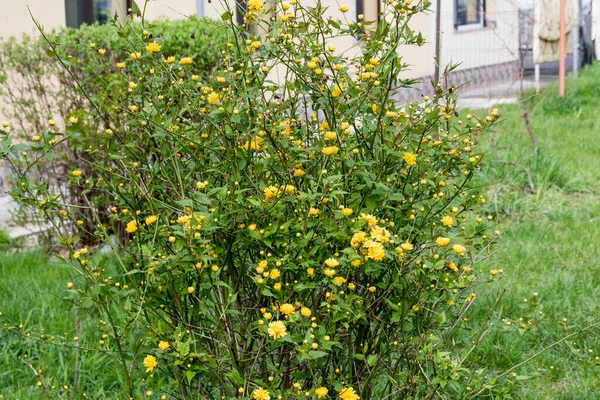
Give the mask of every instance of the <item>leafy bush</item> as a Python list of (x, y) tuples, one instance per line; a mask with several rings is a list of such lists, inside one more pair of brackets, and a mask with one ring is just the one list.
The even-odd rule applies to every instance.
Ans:
[[(344, 399), (422, 398), (436, 395), (443, 398), (477, 398), (508, 395), (508, 389), (471, 363), (469, 356), (479, 340), (453, 333), (476, 300), (475, 285), (489, 279), (473, 266), (487, 256), (498, 233), (487, 233), (494, 221), (478, 216), (476, 208), (486, 201), (469, 186), (482, 158), (476, 149), (478, 134), (497, 119), (497, 112), (479, 121), (469, 115), (459, 117), (454, 92), (437, 85), (435, 96), (402, 106), (392, 99), (406, 84), (396, 78), (405, 67), (397, 47), (423, 44), (422, 36), (407, 28), (410, 18), (428, 8), (429, 1), (389, 3), (378, 27), (346, 21), (343, 6), (335, 18), (326, 17), (321, 3), (309, 8), (294, 1), (278, 2), (271, 11), (256, 0), (250, 2), (246, 22), (263, 26), (266, 34), (256, 34), (232, 23), (230, 11), (223, 15), (231, 42), (222, 47), (223, 62), (211, 77), (198, 77), (194, 59), (170, 56), (169, 44), (133, 28), (132, 51), (141, 53), (123, 69), (123, 83), (129, 90), (111, 96), (115, 109), (104, 121), (106, 129), (98, 146), (80, 148), (90, 162), (80, 169), (70, 169), (63, 175), (85, 195), (99, 191), (109, 202), (88, 201), (84, 222), (103, 249), (89, 248), (68, 229), (81, 212), (64, 201), (54, 186), (32, 181), (23, 168), (13, 195), (22, 203), (38, 207), (57, 226), (56, 234), (79, 276), (68, 287), (76, 303), (99, 319), (99, 342), (84, 345), (114, 355), (122, 367), (121, 396), (134, 397), (160, 395), (171, 398), (250, 398), (258, 400), (337, 397)], [(20, 152), (27, 168), (52, 155), (58, 141), (77, 141), (81, 131), (89, 130), (91, 115), (71, 120), (64, 131), (54, 126), (35, 142), (15, 144), (7, 132), (0, 152)], [(353, 35), (361, 44), (361, 52), (350, 57), (328, 45), (330, 38)], [(122, 244), (110, 240), (117, 226), (126, 226), (127, 240)], [(104, 69), (114, 68), (113, 59), (101, 58)], [(53, 381), (45, 379), (42, 386), (51, 394)], [(108, 97), (112, 89), (107, 87), (97, 98)], [(278, 70), (286, 79), (272, 78)]]
[[(63, 178), (66, 170), (80, 169), (86, 171), (87, 178), (98, 179), (99, 175), (90, 166), (103, 161), (104, 154), (86, 150), (103, 148), (109, 144), (106, 134), (101, 134), (110, 126), (120, 126), (125, 123), (125, 115), (115, 107), (120, 98), (128, 95), (128, 82), (132, 77), (128, 68), (120, 69), (115, 66), (121, 60), (131, 68), (135, 68), (136, 44), (143, 34), (141, 22), (129, 22), (120, 30), (111, 25), (83, 26), (79, 29), (65, 29), (47, 34), (53, 44), (52, 51), (43, 38), (36, 39), (28, 36), (19, 39), (10, 38), (0, 43), (0, 97), (6, 106), (2, 113), (10, 119), (16, 135), (29, 140), (44, 137), (51, 123), (62, 127), (74, 120), (79, 120), (78, 131), (69, 136), (68, 140), (60, 141), (53, 156), (35, 165), (34, 169), (38, 174), (53, 177), (50, 181), (70, 203), (84, 206), (90, 200), (97, 204), (108, 204), (103, 191), (88, 191), (86, 199), (77, 186), (71, 185)], [(226, 42), (226, 32), (221, 24), (210, 20), (191, 18), (180, 21), (158, 21), (145, 24), (145, 28), (165, 46), (165, 55), (178, 57), (189, 56), (193, 57), (195, 74), (204, 79), (211, 75), (220, 58), (219, 47)], [(82, 208), (75, 220), (83, 221), (85, 225), (72, 227), (80, 231), (87, 241), (94, 240), (90, 233), (95, 228), (86, 224), (92, 217)], [(99, 216), (102, 222), (109, 222), (103, 213)]]

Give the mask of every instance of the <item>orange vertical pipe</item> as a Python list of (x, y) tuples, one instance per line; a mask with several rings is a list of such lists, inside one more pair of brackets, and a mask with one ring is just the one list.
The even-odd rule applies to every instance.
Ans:
[(565, 13), (566, 5), (566, 0), (560, 0), (560, 39), (559, 43), (560, 47), (559, 60), (559, 96), (564, 98), (565, 94), (565, 87), (566, 65), (566, 17)]

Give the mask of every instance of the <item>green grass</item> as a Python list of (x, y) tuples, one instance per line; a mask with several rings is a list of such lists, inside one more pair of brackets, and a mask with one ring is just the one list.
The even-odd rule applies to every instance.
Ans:
[[(499, 320), (476, 354), (480, 364), (493, 369), (504, 370), (525, 360), (551, 345), (593, 323), (600, 321), (600, 226), (600, 114), (600, 65), (585, 69), (578, 79), (570, 78), (567, 83), (567, 98), (558, 99), (556, 86), (537, 96), (533, 95), (528, 103), (532, 128), (538, 140), (539, 149), (536, 154), (525, 128), (519, 104), (502, 109), (504, 121), (482, 140), (491, 141), (480, 184), (488, 187), (488, 212), (500, 218), (503, 234), (495, 255), (486, 262), (482, 269), (505, 269), (505, 274), (499, 282), (484, 289), (485, 294), (478, 297), (481, 302), (470, 317), (474, 322), (482, 323), (497, 291), (507, 289), (500, 305), (500, 317), (510, 321), (512, 326), (518, 325), (518, 319), (541, 319), (540, 327), (522, 335), (502, 333), (508, 326)], [(574, 336), (543, 352), (516, 371), (519, 375), (531, 376), (519, 391), (517, 398), (530, 399), (600, 399), (600, 362), (594, 359), (600, 355), (600, 327), (594, 327), (579, 335)], [(538, 309), (528, 312), (533, 292), (538, 292)], [(534, 194), (524, 189), (529, 186), (526, 171), (530, 171), (535, 189)]]
[[(73, 309), (65, 295), (64, 287), (70, 279), (70, 267), (57, 261), (52, 260), (41, 250), (23, 253), (0, 252), (0, 313), (0, 325), (17, 327), (22, 324), (22, 332), (0, 330), (0, 398), (20, 400), (43, 399), (42, 392), (37, 386), (38, 378), (31, 367), (37, 371), (42, 370), (43, 380), (58, 387), (65, 385), (72, 387), (76, 353), (73, 347), (76, 334)], [(105, 373), (116, 369), (113, 360), (102, 353), (81, 351), (79, 355), (78, 381), (81, 389), (89, 394), (93, 393), (92, 398), (116, 398), (109, 394), (114, 386), (119, 382), (117, 374)], [(82, 348), (97, 341), (99, 335), (97, 329), (80, 309), (78, 315), (80, 331), (79, 335)], [(42, 333), (46, 339), (45, 344), (39, 340)], [(55, 336), (53, 343), (49, 338)]]

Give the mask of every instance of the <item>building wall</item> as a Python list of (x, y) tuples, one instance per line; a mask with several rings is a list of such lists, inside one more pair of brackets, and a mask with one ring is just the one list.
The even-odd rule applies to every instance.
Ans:
[[(473, 70), (495, 64), (501, 65), (518, 59), (519, 21), (518, 8), (521, 0), (486, 0), (487, 26), (465, 31), (456, 30), (454, 26), (454, 0), (442, 0), (441, 19), (441, 43), (442, 47), (440, 63), (443, 67), (451, 63), (460, 63), (458, 70)], [(28, 4), (33, 14), (47, 30), (65, 25), (65, 2), (74, 0), (34, 0), (11, 2), (4, 0), (3, 12), (0, 16), (0, 37), (26, 33), (35, 34), (36, 30), (27, 10)], [(413, 30), (422, 32), (428, 42), (422, 46), (401, 46), (398, 51), (409, 66), (407, 70), (401, 74), (401, 78), (416, 78), (432, 76), (435, 70), (435, 0), (432, 6), (432, 12), (414, 17), (410, 25)], [(140, 8), (146, 7), (145, 18), (149, 20), (169, 18), (178, 19), (196, 16), (218, 19), (225, 10), (222, 0), (134, 0)], [(339, 4), (347, 4), (351, 9), (342, 18), (356, 19), (357, 1), (363, 1), (364, 12), (367, 19), (371, 18), (376, 14), (378, 0), (322, 0), (324, 6), (328, 7), (327, 13), (336, 18), (341, 16), (338, 10)], [(350, 57), (360, 51), (360, 47), (351, 36), (333, 38), (330, 44)], [(113, 10), (119, 13), (123, 19), (126, 14), (126, 0), (112, 0)], [(318, 0), (302, 0), (303, 5), (313, 5)], [(230, 8), (234, 8), (235, 0), (227, 0)]]
[[(154, 0), (150, 1), (140, 0), (135, 0), (141, 10), (144, 8), (144, 2), (146, 5), (145, 18), (149, 20), (165, 18), (166, 19), (180, 19), (197, 15), (198, 7), (197, 0)], [(205, 4), (209, 2), (205, 0)]]
[(19, 36), (23, 34), (37, 34), (37, 30), (29, 13), (28, 6), (34, 18), (48, 31), (65, 25), (65, 0), (40, 0), (12, 1), (4, 0), (0, 2), (2, 6), (2, 11), (0, 14), (0, 37)]
[[(463, 31), (454, 28), (454, 15), (453, 2), (442, 1), (441, 20), (441, 65), (445, 66), (451, 63), (460, 63), (458, 70), (472, 69), (494, 64), (499, 64), (517, 60), (519, 56), (518, 52), (519, 46), (519, 11), (517, 2), (513, 0), (486, 0), (486, 12), (487, 26)], [(433, 44), (435, 40), (435, 20), (428, 38)], [(435, 19), (433, 13), (430, 18)]]

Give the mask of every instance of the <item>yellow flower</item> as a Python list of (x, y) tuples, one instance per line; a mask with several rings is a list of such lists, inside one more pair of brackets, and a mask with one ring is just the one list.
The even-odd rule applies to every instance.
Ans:
[(161, 46), (157, 43), (155, 42), (151, 42), (146, 47), (146, 49), (149, 53), (153, 53), (158, 52), (161, 50)]
[(302, 307), (300, 311), (301, 315), (305, 317), (307, 317), (311, 316), (312, 312), (311, 311), (308, 307)]
[(252, 394), (254, 400), (269, 400), (271, 399), (270, 395), (268, 391), (262, 388), (257, 388), (259, 389), (254, 390)]
[(193, 63), (193, 59), (190, 57), (184, 57), (179, 61), (179, 65), (188, 65), (192, 63)]
[(80, 177), (82, 175), (82, 171), (80, 170), (73, 170), (71, 174), (75, 177)]
[(265, 200), (269, 202), (273, 201), (273, 199), (281, 195), (281, 190), (275, 186), (269, 186), (264, 188), (263, 193), (264, 191)]
[(440, 246), (444, 247), (448, 245), (450, 242), (450, 238), (443, 237), (439, 237), (436, 239), (436, 243)]
[(133, 52), (135, 53), (131, 53), (130, 56), (132, 59), (137, 60), (141, 59), (141, 53), (137, 52)]
[(124, 62), (120, 62), (116, 64), (116, 67), (119, 69), (123, 69), (127, 66), (126, 65)]
[(247, 4), (248, 10), (251, 11), (260, 12), (262, 11), (264, 6), (263, 1), (264, 0), (249, 0)]
[(343, 5), (338, 8), (342, 13), (345, 13), (349, 11), (349, 7), (347, 5)]
[(106, 50), (104, 49), (98, 49), (98, 54), (100, 55), (104, 55), (106, 52)]
[(326, 265), (331, 268), (334, 268), (339, 265), (339, 261), (333, 258), (328, 258), (325, 262)]
[(453, 250), (458, 254), (463, 255), (466, 250), (466, 249), (463, 245), (457, 244), (456, 243), (453, 247)]
[(344, 277), (338, 276), (333, 279), (334, 284), (340, 286), (346, 282), (347, 281)]
[(76, 124), (78, 121), (79, 120), (75, 117), (72, 116), (69, 118), (69, 122), (72, 124)]
[(202, 182), (200, 181), (196, 183), (197, 190), (198, 189), (200, 190), (203, 189), (207, 186), (208, 182)]
[(270, 275), (269, 275), (272, 280), (276, 279), (281, 275), (279, 270), (278, 269), (274, 269), (270, 271)]
[(214, 92), (212, 92), (208, 95), (207, 99), (209, 103), (210, 104), (214, 104), (219, 101), (219, 97), (218, 93)]
[(175, 57), (173, 56), (169, 56), (168, 58), (164, 60), (166, 64), (167, 63), (170, 64), (174, 62), (175, 62)]
[(357, 267), (361, 265), (362, 263), (360, 259), (353, 259), (355, 260), (351, 261), (351, 265), (355, 267)]
[(331, 141), (329, 140), (335, 140), (337, 138), (337, 134), (335, 132), (331, 131), (326, 131), (324, 135), (325, 140)]
[(284, 314), (288, 316), (294, 313), (295, 313), (295, 308), (292, 304), (286, 303), (285, 303), (280, 306), (279, 311)]
[(145, 220), (146, 225), (150, 225), (157, 221), (158, 217), (155, 215), (150, 215), (152, 216), (148, 216)]
[(383, 245), (384, 244), (369, 240), (362, 245), (367, 248), (367, 256), (365, 256), (365, 259), (372, 259), (378, 261), (382, 261), (385, 257), (385, 253)]
[(358, 247), (365, 241), (367, 234), (364, 232), (361, 231), (354, 233), (350, 243), (352, 247)]
[(191, 294), (195, 291), (195, 288), (192, 286), (191, 286), (187, 288), (188, 293)]
[(309, 215), (314, 216), (318, 215), (320, 212), (320, 210), (316, 208), (311, 207), (309, 210)]
[(417, 156), (413, 153), (407, 152), (406, 154), (405, 152), (403, 158), (407, 165), (412, 166), (416, 165)]
[(342, 215), (345, 216), (350, 216), (353, 212), (352, 208), (343, 208), (341, 211)]
[(151, 355), (148, 355), (144, 358), (143, 363), (144, 367), (146, 367), (146, 372), (151, 372), (155, 369), (158, 364), (158, 363), (155, 357)]
[(376, 241), (383, 243), (386, 243), (390, 241), (390, 234), (387, 230), (386, 228), (378, 227), (379, 226), (374, 226), (370, 233), (372, 238)]
[(48, 125), (52, 126), (56, 125), (56, 121), (52, 119), (51, 119), (49, 120), (48, 121)]
[(336, 271), (333, 269), (325, 268), (324, 270), (324, 274), (329, 277), (331, 277), (335, 275)]
[(340, 95), (342, 92), (342, 87), (338, 84), (335, 84), (331, 93), (331, 96), (335, 98), (340, 96)]
[(453, 218), (450, 216), (446, 216), (441, 219), (442, 224), (448, 227), (451, 227), (453, 224)]
[(320, 387), (315, 390), (315, 393), (319, 399), (320, 398), (325, 397), (328, 393), (328, 389), (324, 387)]
[(281, 321), (273, 321), (268, 324), (268, 335), (272, 337), (275, 341), (286, 336), (287, 335), (286, 328), (285, 324)]
[(370, 214), (366, 214), (362, 213), (359, 218), (362, 220), (367, 221), (367, 223), (371, 226), (376, 225), (378, 220), (377, 219), (376, 217)]
[(301, 177), (305, 175), (305, 171), (301, 169), (294, 169), (293, 173), (294, 177)]
[(160, 341), (158, 344), (158, 348), (163, 351), (167, 350), (170, 346), (168, 342), (164, 341)]
[(406, 251), (409, 251), (413, 249), (414, 247), (411, 243), (405, 242), (401, 244), (401, 248)]
[(137, 223), (134, 219), (127, 224), (126, 230), (128, 233), (132, 233), (136, 231), (137, 229)]
[(285, 193), (286, 194), (290, 196), (296, 194), (297, 190), (297, 189), (295, 186), (291, 185), (287, 185), (283, 188)]
[(322, 153), (325, 155), (330, 156), (337, 154), (339, 150), (338, 146), (327, 146), (322, 149)]
[(339, 393), (338, 397), (343, 400), (359, 400), (360, 398), (355, 392), (355, 391), (352, 386), (344, 389)]

